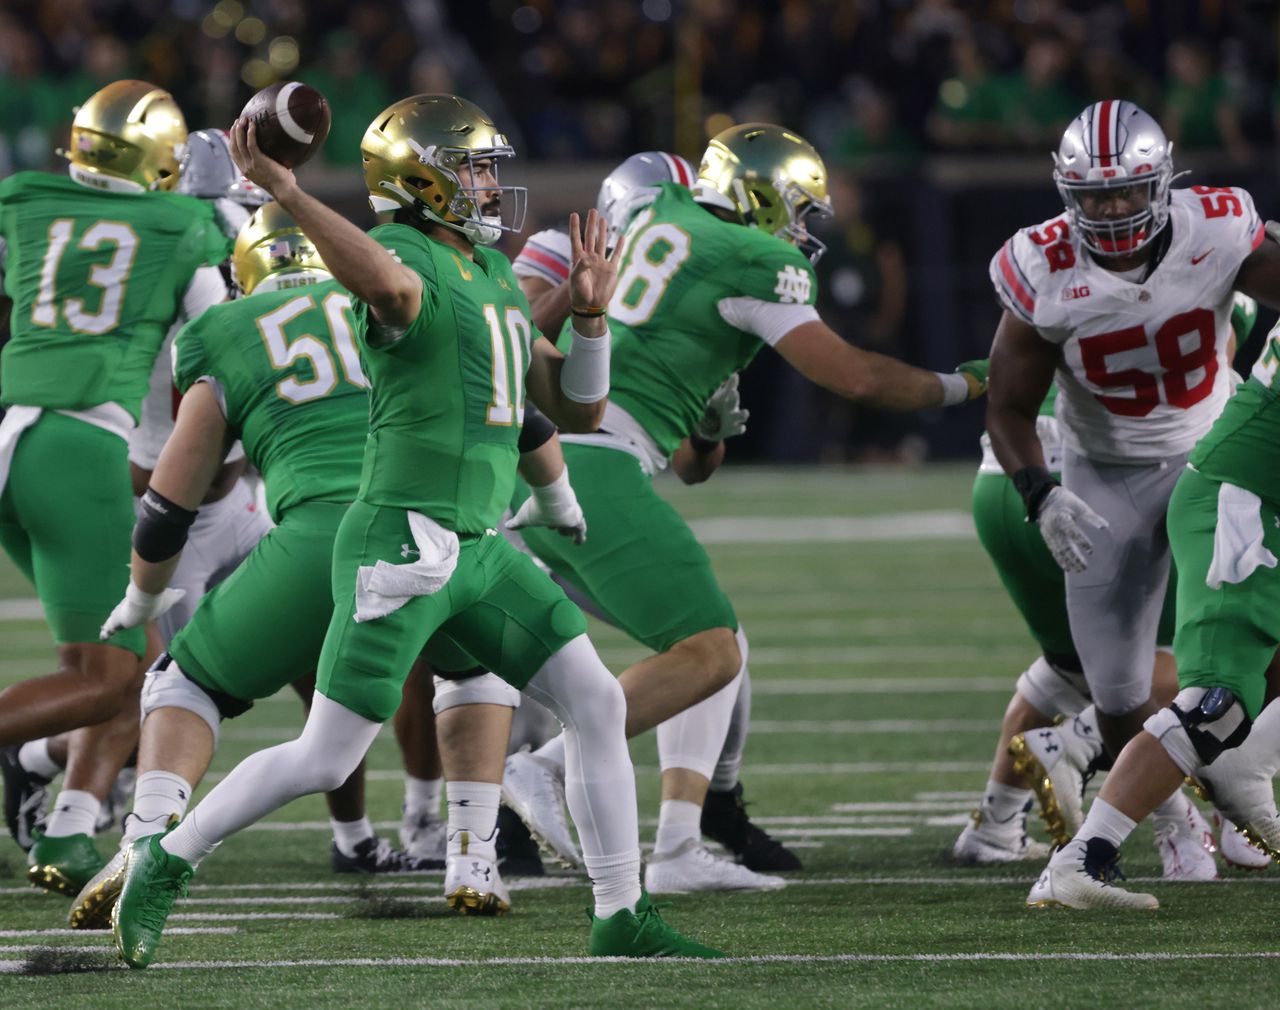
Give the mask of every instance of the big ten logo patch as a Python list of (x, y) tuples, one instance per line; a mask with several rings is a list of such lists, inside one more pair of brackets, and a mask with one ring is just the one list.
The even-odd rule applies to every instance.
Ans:
[(783, 303), (807, 303), (811, 290), (811, 276), (806, 272), (802, 272), (792, 265), (788, 265), (777, 273), (777, 284), (774, 291)]

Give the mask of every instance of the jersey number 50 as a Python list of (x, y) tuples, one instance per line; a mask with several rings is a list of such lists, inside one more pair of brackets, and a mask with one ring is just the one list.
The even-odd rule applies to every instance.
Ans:
[[(1195, 309), (1173, 316), (1156, 331), (1154, 340), (1159, 362), (1164, 370), (1163, 381), (1164, 403), (1186, 410), (1212, 393), (1218, 369), (1214, 315), (1207, 309)], [(1078, 342), (1087, 380), (1102, 389), (1132, 388), (1134, 396), (1117, 396), (1095, 393), (1097, 400), (1113, 414), (1134, 417), (1146, 417), (1161, 401), (1161, 379), (1154, 374), (1137, 368), (1109, 370), (1107, 357), (1147, 346), (1149, 340), (1143, 326), (1135, 326), (1083, 338)], [(1193, 335), (1197, 341), (1191, 350), (1183, 351), (1182, 339)], [(1188, 384), (1188, 375), (1203, 368), (1203, 376), (1193, 385)]]
[(307, 360), (313, 378), (302, 380), (294, 373), (276, 384), (276, 393), (289, 403), (299, 404), (327, 396), (337, 385), (337, 372), (330, 346), (336, 352), (345, 381), (365, 390), (370, 385), (362, 370), (353, 335), (350, 295), (340, 292), (331, 292), (320, 302), (329, 333), (329, 344), (309, 332), (290, 341), (285, 333), (288, 324), (317, 306), (310, 294), (293, 298), (256, 320), (273, 368), (280, 370), (292, 368), (299, 360)]

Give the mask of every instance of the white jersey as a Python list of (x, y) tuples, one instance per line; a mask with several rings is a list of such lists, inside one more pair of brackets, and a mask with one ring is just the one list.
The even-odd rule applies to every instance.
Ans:
[(1066, 215), (1017, 232), (991, 259), (990, 275), (1002, 305), (1063, 350), (1057, 378), (1060, 391), (1056, 408), (1066, 448), (1100, 462), (1139, 462), (1169, 458), (1188, 452), (1208, 430), (1231, 394), (1230, 365), (1226, 358), (1236, 275), (1242, 262), (1263, 240), (1265, 230), (1248, 193), (1239, 188), (1196, 187), (1171, 191), (1169, 249), (1143, 284), (1102, 268), (1072, 235)]
[[(1038, 436), (1041, 443), (1046, 469), (1055, 474), (1060, 474), (1062, 469), (1062, 437), (1060, 424), (1054, 415), (1043, 414), (1037, 417), (1036, 426)], [(982, 456), (978, 472), (983, 475), (1004, 475), (1004, 471), (995, 454), (989, 434), (984, 431), (980, 437)]]

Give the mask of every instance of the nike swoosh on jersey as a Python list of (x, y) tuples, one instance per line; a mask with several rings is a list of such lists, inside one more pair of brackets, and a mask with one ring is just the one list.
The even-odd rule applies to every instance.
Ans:
[(1206, 258), (1209, 254), (1213, 252), (1216, 247), (1213, 247), (1197, 256), (1190, 259), (1191, 265), (1196, 265)]

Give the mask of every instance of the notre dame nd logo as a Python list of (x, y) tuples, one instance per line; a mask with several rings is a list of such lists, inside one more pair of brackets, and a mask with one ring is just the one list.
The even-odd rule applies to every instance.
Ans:
[(807, 303), (810, 295), (811, 281), (809, 274), (798, 270), (795, 266), (789, 265), (777, 273), (777, 284), (774, 291), (783, 303)]

